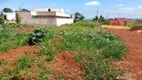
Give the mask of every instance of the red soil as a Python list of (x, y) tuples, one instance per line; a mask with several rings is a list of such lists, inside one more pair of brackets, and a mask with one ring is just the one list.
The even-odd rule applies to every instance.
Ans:
[(81, 75), (83, 75), (85, 71), (83, 71), (80, 67), (78, 63), (77, 65), (77, 61), (74, 57), (74, 55), (67, 51), (65, 51), (61, 53), (54, 59), (52, 68), (53, 70), (53, 75), (52, 73), (51, 77), (56, 77), (60, 75), (62, 75), (64, 80), (83, 80), (81, 77)]
[(12, 63), (16, 61), (19, 55), (31, 52), (35, 52), (37, 49), (37, 47), (33, 46), (22, 46), (16, 49), (11, 49), (10, 51), (2, 53), (0, 53), (0, 60), (3, 59), (5, 59), (11, 63)]
[(114, 64), (120, 68), (123, 69), (127, 69), (127, 70), (132, 72), (132, 73), (136, 75), (133, 75), (136, 80), (142, 80), (142, 34), (139, 34), (135, 32), (127, 30), (105, 30), (111, 32), (120, 37), (123, 42), (126, 46), (127, 50), (127, 54), (125, 56), (123, 60), (116, 62), (112, 63)]

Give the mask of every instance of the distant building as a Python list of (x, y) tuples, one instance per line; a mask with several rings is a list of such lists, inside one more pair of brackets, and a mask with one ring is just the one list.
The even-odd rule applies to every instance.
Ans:
[(55, 26), (59, 26), (65, 24), (69, 24), (73, 23), (73, 19), (72, 15), (66, 14), (64, 13), (64, 9), (58, 8), (36, 8), (31, 11), (29, 12), (18, 12), (21, 17), (21, 23), (24, 24), (35, 24), (40, 25)]
[(16, 17), (15, 12), (10, 12), (12, 13), (3, 13), (5, 20), (12, 21), (10, 20), (15, 20), (16, 19), (15, 15)]
[(137, 23), (139, 21), (130, 19), (122, 18), (116, 18), (114, 19), (110, 19), (109, 21), (109, 25), (114, 26), (127, 26), (129, 24), (133, 23)]

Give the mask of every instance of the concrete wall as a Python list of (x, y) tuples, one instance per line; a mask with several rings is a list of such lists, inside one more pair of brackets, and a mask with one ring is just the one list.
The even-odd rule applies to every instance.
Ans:
[(73, 19), (63, 18), (58, 18), (56, 19), (57, 23), (57, 26), (60, 26), (64, 24), (69, 24), (73, 23)]
[(52, 26), (56, 26), (56, 18), (54, 17), (42, 16), (44, 17), (40, 16), (39, 17), (37, 16), (33, 16), (32, 17), (31, 12), (18, 12), (21, 17), (21, 23), (24, 24), (32, 24), (43, 25)]

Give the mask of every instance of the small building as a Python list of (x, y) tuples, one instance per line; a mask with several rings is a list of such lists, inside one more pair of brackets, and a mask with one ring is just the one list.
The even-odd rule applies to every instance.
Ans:
[(33, 24), (40, 25), (55, 26), (59, 26), (65, 24), (69, 24), (73, 23), (73, 19), (72, 15), (66, 14), (64, 13), (64, 9), (58, 8), (36, 8), (31, 11), (29, 12), (18, 12), (21, 17), (21, 23), (24, 24)]
[(109, 25), (114, 26), (127, 26), (129, 24), (133, 23), (137, 23), (137, 21), (135, 20), (131, 20), (124, 18), (117, 18), (109, 20)]
[(15, 12), (5, 13), (3, 11), (3, 13), (5, 20), (11, 21), (12, 20), (16, 20), (16, 16)]

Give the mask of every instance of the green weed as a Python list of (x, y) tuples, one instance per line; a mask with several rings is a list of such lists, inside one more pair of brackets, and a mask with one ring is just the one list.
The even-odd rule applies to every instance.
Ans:
[(30, 57), (26, 55), (22, 55), (20, 56), (19, 56), (16, 66), (17, 71), (18, 70), (21, 70), (26, 68), (30, 68), (31, 67), (31, 63), (35, 60)]
[(0, 45), (1, 43), (0, 48), (0, 52), (7, 51), (12, 48), (15, 48), (21, 45), (27, 44), (26, 43), (26, 39), (28, 35), (29, 34), (25, 32), (21, 32), (17, 31), (14, 29), (2, 28), (0, 31), (0, 37), (1, 35), (0, 41)]

